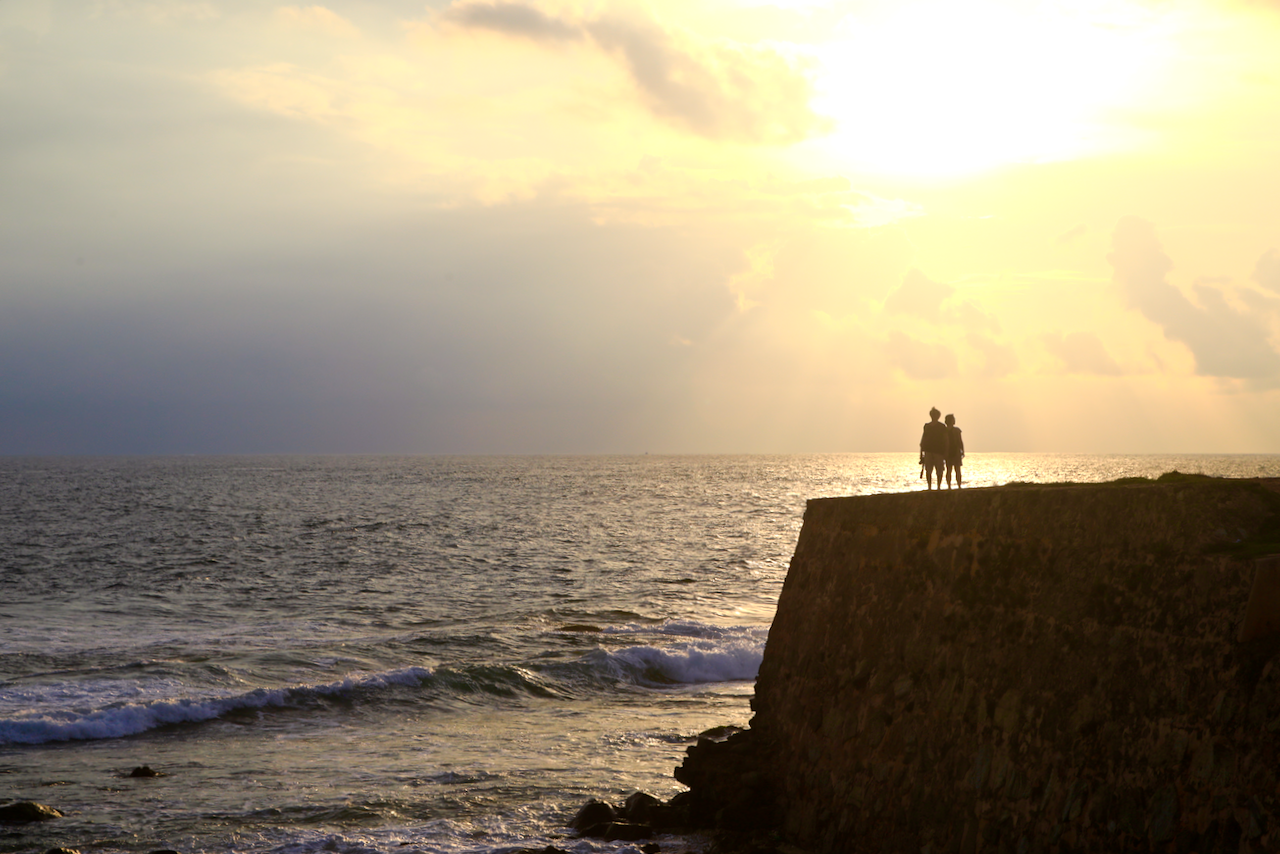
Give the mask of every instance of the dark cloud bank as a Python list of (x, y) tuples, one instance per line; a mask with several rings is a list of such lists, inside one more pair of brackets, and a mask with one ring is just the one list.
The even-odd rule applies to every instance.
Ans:
[(582, 214), (529, 206), (420, 215), (400, 223), (354, 230), (313, 255), (259, 255), (151, 271), (144, 257), (106, 274), (87, 263), (70, 284), (66, 275), (31, 272), (0, 295), (0, 454), (344, 452), (589, 452), (625, 448), (647, 450), (644, 441), (677, 441), (654, 431), (659, 414), (681, 409), (693, 348), (672, 344), (677, 339), (700, 341), (734, 306), (723, 283), (738, 260), (733, 252), (681, 252), (682, 236), (655, 229), (596, 226)]

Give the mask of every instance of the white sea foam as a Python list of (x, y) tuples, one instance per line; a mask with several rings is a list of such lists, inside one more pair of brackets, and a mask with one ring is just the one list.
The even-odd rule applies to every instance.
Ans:
[[(380, 689), (395, 685), (418, 686), (433, 676), (431, 669), (412, 667), (381, 673), (356, 675), (332, 683), (256, 689), (239, 693), (212, 691), (200, 697), (171, 697), (129, 701), (121, 698), (153, 694), (162, 687), (156, 684), (98, 683), (99, 693), (90, 684), (37, 686), (5, 693), (6, 705), (26, 701), (29, 711), (15, 712), (0, 719), (0, 744), (40, 744), (49, 742), (106, 739), (135, 735), (163, 726), (213, 720), (238, 711), (304, 705), (308, 700), (346, 696), (360, 691)], [(74, 694), (74, 704), (67, 705), (68, 692)]]
[(643, 667), (647, 674), (658, 673), (668, 681), (684, 684), (755, 680), (763, 655), (763, 646), (732, 645), (714, 649), (689, 648), (681, 650), (666, 650), (649, 647), (636, 647), (614, 653), (617, 657)]
[[(598, 650), (585, 657), (589, 664), (613, 677), (642, 683), (685, 684), (748, 681), (755, 679), (761, 662), (768, 629), (764, 626), (718, 626), (690, 620), (672, 620), (660, 625), (630, 624), (603, 629), (602, 634), (653, 638), (659, 645), (639, 645), (617, 650)], [(683, 640), (670, 643), (675, 637)]]
[[(435, 820), (416, 827), (395, 827), (377, 830), (330, 833), (311, 831), (294, 831), (287, 840), (273, 841), (268, 834), (259, 840), (243, 839), (252, 849), (274, 854), (375, 854), (408, 849), (426, 854), (513, 854), (550, 845), (573, 854), (642, 854), (637, 844), (612, 842), (584, 837), (565, 838), (559, 824), (563, 817), (543, 812), (530, 821), (528, 816), (493, 816), (466, 822)], [(700, 836), (679, 837), (682, 850), (697, 852), (706, 850), (708, 841)], [(531, 826), (539, 829), (531, 833)]]
[[(191, 697), (192, 687), (172, 678), (138, 681), (110, 680), (9, 686), (0, 697), (0, 744), (39, 744), (63, 741), (108, 739), (136, 735), (164, 726), (207, 722), (238, 712), (274, 708), (299, 708), (321, 699), (339, 698), (401, 686), (415, 688), (439, 677), (442, 688), (461, 674), (468, 685), (495, 685), (508, 694), (512, 687), (502, 674), (516, 674), (519, 680), (542, 685), (542, 679), (512, 664), (487, 674), (468, 669), (436, 671), (425, 667), (409, 667), (377, 673), (358, 673), (333, 682), (257, 688), (243, 692), (209, 687)], [(620, 681), (651, 685), (729, 682), (754, 679), (763, 655), (764, 631), (754, 628), (725, 629), (692, 622), (672, 622), (660, 627), (628, 627), (615, 633), (686, 639), (671, 646), (638, 645), (616, 650), (597, 650), (582, 659), (589, 669)]]
[(723, 626), (688, 620), (670, 620), (658, 626), (632, 623), (621, 626), (603, 628), (602, 633), (618, 635), (657, 635), (703, 639), (729, 639), (749, 637), (762, 639), (767, 633), (767, 626)]
[(613, 650), (598, 649), (584, 657), (593, 668), (620, 679), (646, 684), (690, 684), (747, 681), (755, 680), (763, 655), (764, 643), (746, 637), (726, 643), (689, 643), (666, 648), (645, 645)]

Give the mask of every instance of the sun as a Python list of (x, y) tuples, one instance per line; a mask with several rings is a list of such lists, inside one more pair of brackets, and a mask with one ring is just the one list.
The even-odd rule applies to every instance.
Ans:
[(836, 120), (839, 129), (822, 144), (833, 155), (865, 170), (925, 177), (971, 173), (1013, 163), (1052, 161), (1135, 145), (1137, 135), (1115, 119), (1129, 106), (1141, 103), (1144, 92), (1153, 86), (1163, 64), (1165, 48), (1150, 16), (1140, 7), (1114, 4), (1104, 7), (990, 0), (962, 3), (911, 0), (862, 10), (845, 18), (837, 37), (820, 49), (821, 76), (814, 108)]

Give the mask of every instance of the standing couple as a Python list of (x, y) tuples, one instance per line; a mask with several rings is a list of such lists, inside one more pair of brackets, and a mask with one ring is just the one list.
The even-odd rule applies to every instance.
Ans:
[(920, 459), (929, 489), (933, 489), (933, 476), (936, 470), (938, 490), (942, 488), (943, 472), (945, 467), (947, 486), (950, 490), (953, 470), (957, 489), (961, 488), (961, 467), (964, 454), (964, 447), (960, 428), (955, 426), (955, 416), (949, 413), (945, 419), (945, 423), (939, 422), (941, 414), (937, 408), (932, 408), (929, 413), (931, 421), (924, 425), (920, 446)]

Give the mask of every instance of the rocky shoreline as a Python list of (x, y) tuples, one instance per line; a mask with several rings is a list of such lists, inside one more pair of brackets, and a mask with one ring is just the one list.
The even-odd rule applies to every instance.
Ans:
[[(683, 764), (675, 769), (674, 778), (690, 788), (665, 802), (643, 792), (633, 793), (621, 807), (593, 799), (581, 808), (569, 826), (583, 836), (610, 840), (636, 841), (650, 838), (654, 833), (708, 832), (718, 847), (741, 851), (747, 837), (763, 841), (778, 825), (775, 788), (768, 774), (762, 771), (756, 737), (752, 730), (727, 727), (704, 732), (688, 750)], [(768, 846), (752, 844), (751, 848)]]
[[(620, 805), (593, 798), (583, 805), (566, 825), (577, 837), (636, 844), (644, 854), (659, 854), (662, 845), (651, 840), (658, 835), (706, 835), (714, 852), (764, 852), (778, 849), (773, 832), (777, 819), (772, 783), (761, 771), (752, 730), (720, 726), (698, 736), (696, 744), (688, 748), (685, 761), (674, 772), (675, 778), (690, 788), (665, 801), (645, 792), (634, 792)], [(0, 805), (0, 827), (16, 828), (53, 821), (65, 815), (53, 806), (32, 801), (17, 801)], [(511, 854), (572, 854), (555, 846), (518, 849)], [(165, 774), (143, 765), (122, 776), (159, 778)], [(43, 854), (81, 854), (77, 849), (58, 845), (47, 849)], [(178, 854), (171, 849), (154, 849), (145, 854)]]
[(751, 729), (701, 736), (674, 775), (690, 788), (667, 806), (682, 827), (708, 832), (720, 852), (847, 854), (871, 851), (1075, 853), (1102, 851), (1171, 854), (1280, 851), (1280, 479), (1230, 480), (1171, 474), (1152, 482), (976, 489), (942, 504), (906, 494), (811, 500), (770, 634), (752, 703)]

